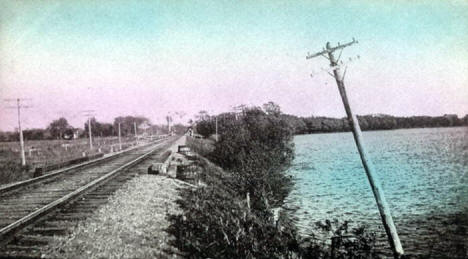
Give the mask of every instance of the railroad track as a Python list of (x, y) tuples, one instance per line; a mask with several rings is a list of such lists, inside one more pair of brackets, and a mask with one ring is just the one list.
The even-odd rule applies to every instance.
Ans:
[(150, 145), (132, 150), (112, 158), (100, 160), (93, 163), (88, 163), (80, 167), (74, 167), (68, 171), (50, 178), (45, 178), (38, 182), (32, 182), (27, 185), (20, 185), (16, 188), (0, 194), (0, 258), (41, 258), (41, 246), (45, 246), (53, 236), (62, 233), (71, 226), (76, 224), (77, 220), (83, 219), (95, 211), (97, 207), (106, 202), (109, 196), (125, 182), (135, 176), (137, 172), (145, 172), (142, 168), (138, 170), (132, 170), (136, 167), (143, 166), (141, 162), (148, 159), (158, 159), (158, 155), (176, 140), (172, 138), (154, 145)]

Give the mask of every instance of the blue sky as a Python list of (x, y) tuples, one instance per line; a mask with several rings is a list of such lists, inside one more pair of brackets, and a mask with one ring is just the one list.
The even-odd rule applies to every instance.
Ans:
[[(468, 3), (463, 1), (219, 1), (97, 1), (85, 0), (63, 1), (0, 1), (0, 98), (29, 97), (34, 108), (28, 110), (24, 118), (26, 127), (41, 127), (59, 116), (66, 116), (75, 126), (81, 126), (85, 119), (78, 114), (81, 109), (96, 109), (98, 120), (110, 121), (116, 116), (127, 114), (145, 115), (155, 122), (161, 121), (168, 111), (182, 110), (190, 114), (203, 110), (223, 112), (240, 103), (259, 105), (270, 100), (279, 103), (285, 112), (304, 116), (321, 115), (341, 117), (345, 115), (333, 78), (320, 71), (328, 65), (325, 59), (305, 60), (306, 53), (321, 50), (326, 42), (346, 42), (355, 37), (360, 43), (343, 51), (343, 58), (361, 56), (359, 60), (349, 64), (346, 83), (354, 110), (357, 114), (382, 113), (404, 116), (415, 115), (440, 115), (446, 113), (456, 113), (461, 116), (468, 113), (468, 52), (466, 45), (468, 38)], [(15, 114), (2, 106), (0, 112), (0, 129), (14, 129), (16, 120)]]

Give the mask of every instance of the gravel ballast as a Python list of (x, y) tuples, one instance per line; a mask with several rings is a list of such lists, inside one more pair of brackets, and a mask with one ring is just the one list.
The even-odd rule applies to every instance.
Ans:
[(147, 175), (141, 175), (128, 182), (110, 198), (108, 203), (102, 207), (91, 217), (79, 223), (68, 236), (57, 236), (49, 246), (50, 250), (46, 252), (46, 257), (59, 258), (178, 258), (177, 250), (169, 245), (171, 238), (165, 230), (170, 226), (166, 215), (181, 213), (175, 200), (179, 198), (177, 189), (180, 185), (175, 180), (163, 176)]

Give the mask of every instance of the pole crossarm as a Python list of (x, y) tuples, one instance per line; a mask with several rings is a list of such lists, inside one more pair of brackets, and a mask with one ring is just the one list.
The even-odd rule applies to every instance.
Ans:
[(31, 101), (33, 99), (31, 98), (3, 98), (4, 101), (9, 102), (16, 102), (19, 100), (17, 99), (24, 101), (29, 100), (27, 101)]
[[(318, 56), (323, 56), (326, 54), (332, 53), (336, 51), (337, 50), (342, 49), (344, 48), (352, 45), (358, 43), (358, 41), (353, 38), (354, 39), (350, 42), (346, 43), (342, 45), (339, 42), (338, 45), (335, 47), (331, 47), (323, 50), (314, 54), (308, 54), (305, 59), (309, 59), (314, 58)], [(326, 56), (325, 57), (328, 59)]]

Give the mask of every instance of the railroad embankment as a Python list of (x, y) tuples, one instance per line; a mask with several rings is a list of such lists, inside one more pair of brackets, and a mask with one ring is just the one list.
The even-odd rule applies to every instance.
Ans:
[(50, 245), (50, 249), (45, 255), (55, 258), (77, 258), (82, 256), (88, 258), (178, 258), (176, 250), (170, 246), (171, 237), (165, 230), (170, 226), (166, 218), (166, 214), (179, 214), (180, 210), (175, 202), (178, 198), (177, 185), (172, 179), (161, 176), (142, 175), (129, 181), (109, 199), (108, 203), (102, 207), (91, 217), (78, 224), (69, 235), (56, 238)]
[[(170, 225), (166, 215), (177, 215), (181, 212), (176, 202), (179, 197), (178, 188), (186, 188), (181, 183), (166, 175), (147, 175), (148, 167), (157, 161), (157, 157), (143, 161), (132, 170), (140, 175), (125, 183), (119, 190), (118, 189), (105, 205), (101, 206), (92, 216), (82, 221), (71, 230), (68, 235), (55, 237), (44, 254), (46, 257), (59, 258), (77, 258), (81, 257), (92, 258), (179, 258), (179, 252), (171, 246), (173, 238), (166, 230)], [(175, 153), (178, 146), (185, 144), (185, 137), (182, 137), (168, 149)]]

